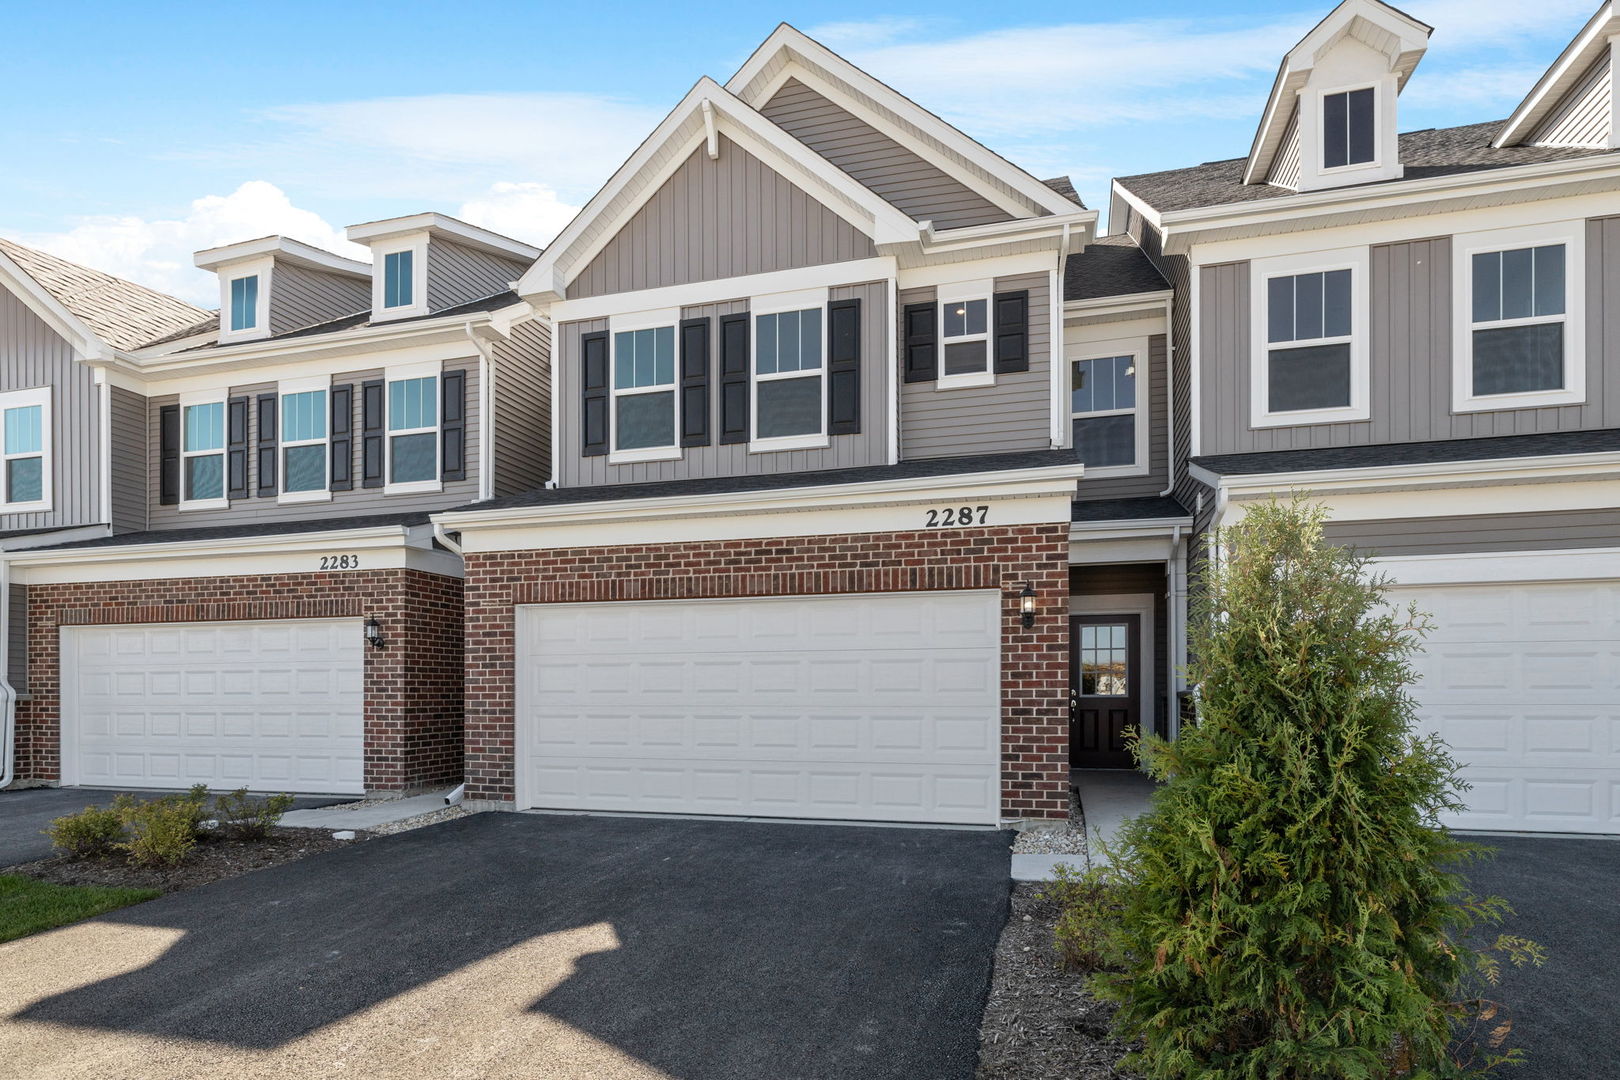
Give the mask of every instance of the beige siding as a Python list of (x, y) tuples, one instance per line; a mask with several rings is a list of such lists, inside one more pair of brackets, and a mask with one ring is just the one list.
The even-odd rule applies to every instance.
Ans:
[(797, 80), (789, 78), (760, 110), (764, 115), (846, 173), (914, 219), (933, 221), (936, 228), (943, 229), (1011, 220), (1012, 215), (908, 149)]
[(0, 515), (0, 531), (102, 524), (100, 454), (99, 391), (90, 368), (79, 362), (73, 348), (11, 292), (0, 288), (0, 392), (51, 386), (52, 510), (42, 512)]
[[(686, 448), (679, 461), (610, 465), (605, 457), (581, 457), (579, 363), (581, 335), (608, 328), (604, 319), (561, 324), (557, 334), (560, 393), (563, 397), (556, 412), (560, 425), (561, 462), (558, 472), (559, 482), (566, 487), (707, 477), (807, 471), (887, 463), (888, 444), (887, 388), (883, 375), (887, 362), (887, 333), (892, 320), (886, 308), (887, 284), (876, 282), (832, 288), (828, 296), (832, 300), (859, 298), (862, 302), (862, 431), (857, 434), (832, 437), (826, 449), (750, 453), (745, 443)], [(749, 310), (746, 300), (738, 300), (683, 309), (682, 318), (712, 317)], [(718, 437), (718, 363), (711, 355), (711, 435)], [(719, 334), (713, 333), (710, 340), (717, 356)]]
[(497, 365), (494, 405), (494, 433), (492, 458), (488, 466), (493, 469), (493, 493), (498, 497), (542, 487), (551, 476), (550, 389), (550, 325), (537, 318), (514, 327), (511, 340), (495, 345)]
[(1361, 522), (1329, 523), (1324, 533), (1328, 542), (1353, 547), (1368, 553), (1393, 556), (1472, 552), (1527, 551), (1613, 547), (1620, 538), (1620, 508), (1527, 513), (1396, 519)]
[(427, 245), (427, 286), (429, 311), (437, 311), (507, 291), (528, 267), (522, 262), (503, 258), (483, 251), (435, 237)]
[[(453, 507), (477, 499), (477, 471), (481, 464), (478, 395), (481, 391), (475, 358), (447, 362), (443, 369), (467, 371), (467, 480), (446, 483), (440, 493), (386, 496), (381, 488), (361, 488), (362, 382), (382, 377), (382, 370), (353, 371), (332, 376), (332, 386), (353, 384), (353, 472), (356, 487), (351, 491), (333, 493), (331, 502), (279, 504), (275, 496), (258, 497), (254, 444), (258, 438), (256, 408), (250, 408), (249, 439), (249, 477), (253, 495), (233, 502), (226, 510), (181, 511), (178, 506), (159, 504), (160, 464), (159, 424), (160, 408), (178, 401), (173, 395), (148, 398), (148, 447), (150, 527), (155, 530), (235, 524), (250, 520), (279, 521), (389, 514)], [(231, 387), (230, 396), (252, 396), (275, 391), (275, 383), (252, 383)]]
[(270, 330), (273, 335), (315, 325), (369, 309), (371, 302), (371, 281), (278, 262), (274, 267), (271, 278), (270, 313)]
[(711, 160), (703, 147), (698, 147), (609, 243), (567, 286), (570, 299), (733, 277), (872, 257), (874, 248), (868, 236), (722, 135), (719, 160)]
[[(900, 400), (901, 458), (910, 459), (1041, 449), (1051, 446), (1051, 391), (1050, 276), (1040, 273), (995, 279), (996, 292), (1029, 289), (1029, 371), (997, 375), (992, 386), (940, 390), (935, 382), (901, 383)], [(932, 289), (903, 290), (898, 305), (933, 301), (937, 292)], [(897, 322), (895, 334), (902, 332)]]
[(148, 456), (145, 451), (148, 427), (146, 398), (137, 393), (114, 386), (111, 391), (112, 400), (111, 439), (114, 450), (111, 461), (113, 529), (117, 532), (141, 531), (147, 527)]

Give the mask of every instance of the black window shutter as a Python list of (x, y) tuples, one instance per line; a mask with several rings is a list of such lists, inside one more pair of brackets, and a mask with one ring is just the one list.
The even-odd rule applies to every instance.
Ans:
[(352, 384), (331, 387), (330, 396), (329, 459), (329, 490), (334, 491), (349, 491), (353, 489), (353, 425)]
[(232, 499), (244, 499), (249, 497), (248, 457), (249, 397), (236, 397), (227, 402), (227, 433), (228, 497)]
[(362, 487), (367, 488), (383, 487), (385, 483), (384, 468), (385, 451), (384, 438), (385, 416), (385, 380), (371, 380), (362, 384)]
[(750, 364), (749, 313), (723, 316), (720, 320), (720, 422), (719, 443), (724, 444), (747, 443), (750, 431), (749, 370)]
[(831, 302), (828, 306), (827, 320), (828, 360), (828, 422), (830, 435), (858, 434), (861, 429), (860, 397), (861, 391), (861, 303), (858, 298)]
[(905, 305), (903, 317), (904, 339), (904, 383), (936, 381), (938, 377), (938, 306), (933, 302)]
[(159, 408), (160, 476), (160, 505), (177, 505), (180, 499), (180, 410), (178, 405), (167, 405)]
[(609, 397), (608, 374), (608, 336), (605, 331), (583, 335), (581, 339), (581, 404), (582, 456), (602, 456), (608, 453), (608, 419)]
[(707, 446), (711, 443), (710, 424), (709, 378), (711, 366), (710, 322), (709, 318), (687, 319), (680, 323), (681, 405), (681, 447)]
[(257, 400), (258, 447), (257, 460), (257, 493), (261, 498), (276, 494), (278, 473), (277, 464), (278, 450), (277, 427), (278, 403), (277, 394), (261, 394)]
[(441, 478), (446, 481), (457, 481), (466, 479), (466, 372), (457, 370), (444, 372), (441, 385)]
[(1029, 294), (1027, 290), (996, 294), (994, 298), (994, 372), (999, 373), (1025, 372), (1029, 370), (1028, 329)]

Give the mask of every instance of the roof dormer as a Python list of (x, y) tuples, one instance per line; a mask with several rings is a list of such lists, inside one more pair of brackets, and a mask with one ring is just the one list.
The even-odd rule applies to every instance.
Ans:
[(262, 339), (364, 310), (370, 295), (371, 267), (286, 237), (271, 236), (196, 252), (195, 265), (218, 274), (220, 291), (220, 344)]
[(1611, 149), (1620, 148), (1620, 101), (1614, 93), (1616, 67), (1620, 65), (1620, 14), (1613, 0), (1603, 3), (1513, 113), (1492, 145), (1499, 147), (1526, 145)]
[(346, 230), (347, 239), (371, 247), (376, 272), (372, 284), (371, 319), (374, 323), (432, 314), (508, 290), (540, 254), (541, 249), (442, 214), (430, 212), (350, 226)]
[(1284, 58), (1253, 145), (1243, 180), (1249, 184), (1269, 183), (1304, 192), (1399, 178), (1404, 174), (1398, 151), (1397, 98), (1425, 51), (1432, 28), (1376, 0), (1345, 0), (1307, 35)]

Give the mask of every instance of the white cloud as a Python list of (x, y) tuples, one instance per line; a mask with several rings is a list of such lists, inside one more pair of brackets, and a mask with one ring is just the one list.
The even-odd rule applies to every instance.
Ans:
[(1528, 38), (1548, 36), (1569, 40), (1597, 8), (1593, 0), (1468, 0), (1414, 0), (1399, 6), (1415, 18), (1435, 28), (1430, 47), (1448, 51), (1485, 46), (1520, 45)]
[(455, 216), (474, 224), (538, 246), (544, 246), (572, 219), (580, 208), (562, 201), (554, 190), (541, 183), (531, 182), (496, 182), (486, 194), (462, 204)]
[(194, 200), (184, 218), (148, 220), (137, 216), (97, 216), (83, 219), (63, 233), (16, 235), (19, 242), (172, 294), (206, 307), (216, 306), (218, 297), (214, 276), (193, 266), (192, 255), (198, 250), (273, 234), (284, 235), (351, 258), (370, 259), (366, 249), (345, 240), (341, 232), (311, 211), (294, 206), (285, 193), (274, 184), (258, 180), (245, 182), (228, 196), (210, 195)]

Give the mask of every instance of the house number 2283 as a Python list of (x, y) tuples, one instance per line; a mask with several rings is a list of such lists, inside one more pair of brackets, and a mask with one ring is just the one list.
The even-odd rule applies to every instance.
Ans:
[(925, 527), (934, 528), (960, 527), (974, 525), (983, 525), (987, 523), (988, 505), (965, 506), (928, 509)]
[(338, 555), (322, 556), (320, 562), (320, 570), (341, 570), (358, 569), (360, 565), (359, 555), (346, 555)]

